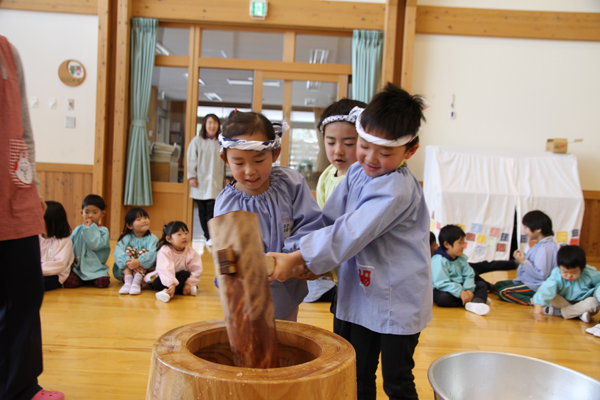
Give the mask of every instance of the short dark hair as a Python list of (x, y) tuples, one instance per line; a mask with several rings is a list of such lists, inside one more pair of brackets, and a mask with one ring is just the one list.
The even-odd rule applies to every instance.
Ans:
[(439, 238), (439, 245), (446, 250), (448, 250), (443, 243), (447, 242), (451, 245), (453, 245), (455, 241), (459, 240), (464, 237), (466, 237), (465, 233), (459, 226), (455, 225), (447, 225), (442, 227), (438, 236)]
[[(149, 218), (148, 214), (143, 208), (139, 207), (133, 207), (127, 211), (124, 220), (125, 224), (122, 233), (118, 239), (119, 242), (123, 237), (134, 231), (127, 226), (132, 225), (138, 217), (144, 217)], [(150, 228), (143, 236), (147, 236), (151, 234)]]
[(105, 202), (101, 196), (93, 194), (89, 194), (91, 195), (86, 196), (83, 201), (82, 204), (82, 209), (90, 205), (96, 206), (98, 208), (102, 211), (104, 211), (106, 207), (106, 206)]
[(434, 233), (430, 231), (430, 246), (435, 243), (436, 243), (436, 237)]
[[(220, 120), (217, 115), (211, 113), (206, 115), (205, 116), (202, 121), (202, 125), (200, 133), (200, 136), (204, 138), (205, 139), (216, 139), (219, 133), (221, 127), (221, 123)], [(209, 117), (215, 120), (218, 124), (217, 135), (213, 138), (208, 138), (207, 136), (206, 123)]]
[(232, 111), (223, 126), (223, 136), (231, 139), (243, 135), (252, 135), (255, 133), (262, 133), (266, 135), (267, 140), (275, 140), (275, 132), (272, 123), (263, 114), (252, 112), (248, 112)]
[[(362, 127), (368, 132), (390, 140), (395, 140), (407, 136), (413, 136), (418, 133), (421, 124), (421, 120), (426, 121), (422, 111), (425, 107), (425, 102), (423, 97), (419, 95), (411, 95), (404, 90), (388, 82), (384, 89), (373, 97), (373, 98), (362, 113), (360, 118)], [(405, 146), (409, 149), (417, 144), (419, 140), (418, 136)]]
[(548, 215), (543, 212), (538, 210), (534, 210), (529, 212), (525, 214), (522, 220), (523, 225), (529, 228), (532, 232), (538, 229), (541, 229), (541, 233), (545, 236), (550, 236), (554, 235), (552, 227), (552, 221)]
[(557, 257), (557, 265), (569, 269), (579, 268), (581, 270), (583, 270), (587, 264), (585, 251), (581, 247), (574, 245), (567, 245), (562, 247), (558, 250)]
[(56, 237), (58, 239), (62, 239), (70, 236), (71, 232), (71, 228), (68, 222), (66, 212), (61, 203), (54, 201), (46, 201), (47, 208), (44, 215), (44, 219), (46, 227), (46, 238)]
[(185, 232), (190, 232), (187, 226), (184, 222), (180, 221), (174, 221), (169, 223), (163, 227), (163, 234), (157, 245), (157, 251), (163, 246), (170, 243), (166, 240), (167, 236), (171, 236), (181, 230)]
[[(324, 131), (322, 124), (325, 119), (331, 116), (338, 115), (349, 115), (353, 108), (357, 107), (364, 108), (368, 105), (361, 101), (344, 98), (340, 100), (329, 105), (323, 112), (317, 125), (317, 127), (320, 131)], [(349, 122), (347, 123), (354, 124)]]

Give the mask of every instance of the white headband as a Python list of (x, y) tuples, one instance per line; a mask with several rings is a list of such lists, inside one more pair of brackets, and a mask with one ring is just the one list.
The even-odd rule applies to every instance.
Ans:
[(339, 121), (345, 121), (354, 124), (356, 121), (356, 115), (349, 114), (351, 115), (333, 115), (328, 117), (323, 120), (319, 127), (319, 131), (320, 130), (322, 134), (324, 131), (324, 127), (328, 124)]
[(261, 141), (243, 140), (224, 137), (221, 133), (218, 138), (221, 149), (221, 153), (226, 148), (234, 148), (242, 150), (264, 151), (269, 150), (273, 150), (281, 147), (281, 139), (285, 133), (290, 129), (286, 121), (282, 123), (273, 123), (273, 126), (276, 136), (274, 140), (266, 141)]
[(362, 108), (356, 107), (351, 110), (350, 115), (354, 115), (356, 119), (355, 125), (357, 132), (362, 139), (368, 142), (378, 145), (388, 147), (397, 147), (402, 146), (407, 144), (413, 140), (418, 136), (419, 132), (418, 130), (414, 135), (408, 136), (404, 136), (398, 139), (390, 140), (371, 135), (364, 130), (361, 124), (361, 115), (364, 109)]

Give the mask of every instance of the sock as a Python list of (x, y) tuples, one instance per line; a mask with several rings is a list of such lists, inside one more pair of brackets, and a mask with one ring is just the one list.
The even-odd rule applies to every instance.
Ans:
[(600, 337), (600, 324), (597, 324), (596, 326), (586, 329), (586, 332), (591, 334), (597, 337)]
[(562, 313), (560, 309), (552, 306), (549, 306), (544, 308), (544, 314), (553, 316), (562, 317)]
[(142, 276), (140, 273), (136, 273), (133, 279), (129, 293), (131, 295), (137, 295), (141, 293), (141, 286)]
[(124, 275), (124, 282), (125, 282), (121, 289), (119, 290), (119, 294), (129, 294), (130, 289), (133, 278), (134, 277), (130, 275), (126, 275), (125, 277)]

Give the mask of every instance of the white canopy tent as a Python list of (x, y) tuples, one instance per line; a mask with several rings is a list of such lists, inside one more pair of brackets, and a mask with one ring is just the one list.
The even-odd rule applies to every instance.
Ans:
[[(584, 211), (584, 201), (579, 179), (575, 155), (544, 152), (524, 152), (454, 148), (428, 145), (426, 152), (424, 175), (424, 193), (431, 217), (431, 230), (437, 235), (442, 227), (448, 224), (458, 224), (466, 233), (466, 254), (471, 262), (509, 260), (515, 213), (519, 222), (528, 211), (541, 210), (552, 218), (556, 241), (560, 244), (579, 244), (579, 237)], [(527, 238), (522, 231), (522, 224), (517, 225), (519, 248), (524, 251), (528, 245)]]

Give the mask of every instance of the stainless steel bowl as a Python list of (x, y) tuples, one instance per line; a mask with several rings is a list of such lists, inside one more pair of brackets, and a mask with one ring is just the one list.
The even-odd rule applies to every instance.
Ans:
[(479, 352), (474, 351), (448, 354), (437, 359), (429, 366), (428, 379), (435, 393), (435, 400), (529, 399), (534, 400), (596, 400), (600, 399), (600, 382), (585, 375), (559, 365), (529, 357), (499, 352)]

